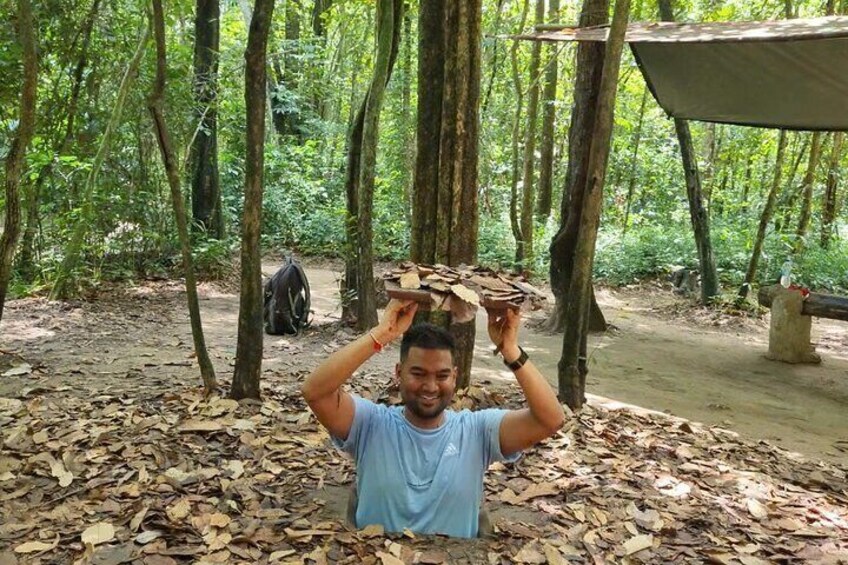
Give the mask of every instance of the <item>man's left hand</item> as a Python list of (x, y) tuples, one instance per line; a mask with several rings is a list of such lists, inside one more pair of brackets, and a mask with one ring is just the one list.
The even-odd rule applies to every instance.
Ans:
[(519, 356), (520, 352), (518, 348), (517, 339), (518, 331), (520, 324), (520, 315), (519, 311), (511, 308), (504, 310), (497, 310), (487, 309), (488, 315), (488, 330), (489, 336), (492, 342), (503, 355), (505, 359), (514, 360)]

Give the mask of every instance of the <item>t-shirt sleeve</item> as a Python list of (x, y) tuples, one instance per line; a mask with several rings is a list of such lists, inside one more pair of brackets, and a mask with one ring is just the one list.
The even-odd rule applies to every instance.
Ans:
[(483, 450), (486, 467), (495, 462), (506, 462), (511, 463), (517, 461), (521, 455), (520, 451), (507, 457), (502, 454), (500, 446), (500, 427), (503, 417), (507, 414), (508, 410), (500, 409), (486, 409), (473, 413), (477, 419), (478, 427), (483, 443)]
[(354, 402), (354, 418), (346, 441), (331, 435), (331, 440), (333, 445), (357, 459), (367, 441), (369, 431), (379, 417), (380, 413), (380, 406), (371, 401), (354, 394), (352, 395)]

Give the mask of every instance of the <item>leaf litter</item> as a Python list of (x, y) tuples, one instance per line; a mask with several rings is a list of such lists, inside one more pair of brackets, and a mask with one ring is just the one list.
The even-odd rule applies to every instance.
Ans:
[[(485, 477), (486, 503), (493, 518), (495, 534), (491, 539), (458, 540), (407, 533), (387, 534), (378, 526), (356, 530), (344, 522), (344, 495), (356, 476), (352, 463), (332, 447), (326, 434), (309, 413), (298, 393), (306, 368), (285, 369), (263, 376), (263, 403), (238, 403), (221, 397), (203, 398), (200, 390), (148, 375), (175, 360), (166, 359), (140, 366), (138, 375), (87, 370), (110, 362), (102, 359), (71, 372), (55, 370), (50, 377), (67, 386), (42, 378), (51, 371), (39, 365), (40, 381), (0, 400), (0, 563), (134, 563), (155, 565), (181, 563), (424, 563), (702, 563), (837, 562), (848, 559), (848, 486), (846, 468), (799, 458), (765, 442), (751, 443), (718, 428), (708, 428), (660, 415), (589, 407), (572, 418), (564, 430), (511, 465), (494, 464)], [(522, 400), (518, 388), (482, 382), (456, 395), (455, 408), (516, 407)], [(354, 336), (329, 323), (318, 327), (293, 348), (311, 364), (318, 361), (307, 352), (329, 343), (336, 350)], [(385, 375), (362, 370), (354, 383), (355, 392), (382, 402), (399, 402)], [(161, 324), (168, 307), (137, 316)], [(100, 321), (100, 332), (114, 331)], [(75, 333), (70, 340), (87, 339)]]

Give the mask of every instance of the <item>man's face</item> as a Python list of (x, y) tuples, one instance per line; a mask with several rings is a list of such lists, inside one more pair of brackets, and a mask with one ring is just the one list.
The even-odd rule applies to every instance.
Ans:
[(396, 366), (396, 375), (399, 380), (399, 386), (402, 400), (411, 413), (422, 420), (435, 420), (450, 405), (456, 388), (456, 372), (450, 350), (434, 349), (426, 349), (412, 346), (408, 351), (406, 359)]

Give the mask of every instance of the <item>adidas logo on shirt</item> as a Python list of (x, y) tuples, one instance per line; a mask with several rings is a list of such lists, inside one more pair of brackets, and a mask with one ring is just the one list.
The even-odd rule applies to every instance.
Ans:
[(449, 443), (445, 450), (443, 454), (444, 457), (455, 456), (459, 454), (459, 450), (458, 449), (453, 443)]

